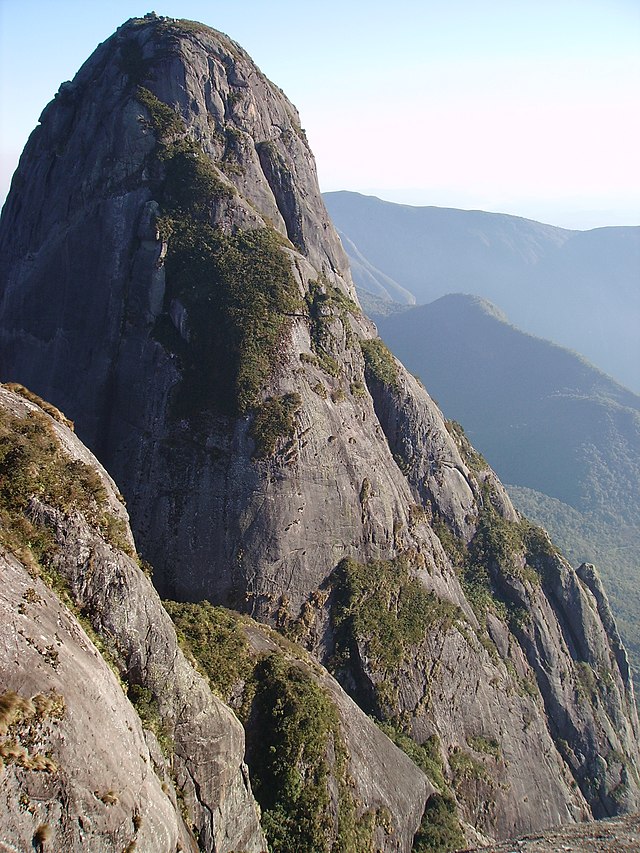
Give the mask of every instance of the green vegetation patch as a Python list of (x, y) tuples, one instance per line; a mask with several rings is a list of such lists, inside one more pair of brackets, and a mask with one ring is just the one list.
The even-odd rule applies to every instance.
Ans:
[(11, 551), (37, 573), (44, 567), (49, 566), (56, 550), (54, 532), (46, 525), (35, 520), (29, 509), (33, 497), (64, 514), (79, 510), (109, 543), (128, 552), (131, 550), (125, 538), (125, 524), (113, 514), (108, 504), (107, 493), (101, 478), (96, 470), (83, 462), (69, 458), (64, 451), (48, 417), (40, 412), (28, 412), (24, 418), (0, 409), (0, 541)]
[(180, 211), (195, 214), (206, 213), (216, 200), (232, 197), (234, 191), (220, 179), (217, 169), (203, 153), (195, 142), (189, 139), (183, 139), (166, 147), (163, 152), (166, 175), (163, 200), (165, 207), (169, 206), (176, 217)]
[[(285, 342), (291, 316), (300, 306), (299, 292), (287, 257), (283, 251), (283, 238), (270, 227), (228, 235), (210, 225), (210, 216), (215, 204), (232, 196), (235, 190), (221, 179), (219, 172), (193, 139), (188, 138), (181, 117), (148, 90), (139, 86), (136, 97), (146, 107), (157, 139), (156, 158), (163, 176), (156, 189), (161, 208), (158, 224), (162, 237), (167, 240), (165, 311), (156, 328), (156, 337), (180, 357), (184, 376), (175, 398), (177, 416), (189, 416), (203, 410), (231, 416), (247, 413), (260, 402), (263, 387), (269, 380)], [(168, 316), (174, 299), (186, 309), (189, 330), (188, 341), (179, 336)]]
[(428, 799), (420, 826), (414, 838), (412, 849), (413, 853), (446, 853), (464, 848), (466, 844), (465, 837), (459, 820), (455, 801), (450, 795), (435, 793)]
[(139, 86), (136, 91), (136, 98), (147, 110), (149, 114), (153, 129), (161, 139), (171, 136), (177, 135), (185, 132), (184, 123), (174, 110), (155, 96), (149, 89)]
[(174, 221), (166, 262), (168, 299), (176, 298), (186, 307), (191, 338), (188, 344), (178, 346), (178, 354), (182, 357), (184, 377), (178, 401), (181, 413), (188, 414), (199, 408), (207, 408), (228, 415), (244, 414), (259, 403), (262, 390), (272, 373), (285, 341), (290, 322), (289, 316), (298, 307), (298, 291), (288, 260), (281, 250), (278, 235), (269, 229), (241, 232), (233, 236), (226, 236), (205, 223), (192, 220)]
[(453, 777), (453, 785), (457, 792), (465, 782), (474, 781), (482, 781), (491, 783), (491, 778), (485, 766), (468, 753), (461, 749), (456, 749), (449, 755), (449, 764)]
[[(241, 719), (247, 726), (247, 759), (254, 793), (262, 809), (262, 822), (272, 853), (297, 853), (301, 850), (364, 853), (371, 853), (375, 828), (385, 823), (384, 809), (360, 814), (348, 773), (348, 758), (335, 706), (306, 665), (297, 663), (291, 656), (306, 656), (300, 648), (273, 634), (284, 651), (262, 655), (251, 652), (245, 632), (246, 619), (231, 611), (207, 603), (193, 604), (165, 602), (165, 607), (175, 623), (181, 646), (208, 680), (213, 690), (226, 701), (232, 699)], [(337, 803), (331, 790), (337, 784)]]
[(421, 643), (433, 623), (453, 622), (459, 609), (425, 589), (418, 579), (409, 576), (408, 563), (404, 558), (361, 564), (351, 558), (346, 558), (339, 563), (332, 577), (332, 584), (335, 596), (332, 613), (338, 656), (347, 659), (357, 642), (364, 642), (369, 656), (374, 660), (377, 667), (385, 672), (393, 670), (403, 662), (412, 649)]
[(335, 709), (323, 691), (304, 670), (279, 655), (271, 655), (259, 664), (256, 673), (257, 683), (253, 713), (257, 730), (268, 736), (256, 738), (252, 746), (251, 766), (253, 791), (262, 809), (262, 822), (272, 853), (296, 853), (301, 850), (329, 851), (333, 826), (330, 813), (329, 772), (329, 756), (337, 720)]
[(442, 519), (435, 518), (432, 526), (458, 574), (466, 596), (481, 622), (486, 612), (490, 611), (514, 627), (523, 627), (529, 619), (526, 610), (505, 597), (501, 590), (500, 577), (514, 577), (535, 587), (550, 574), (557, 558), (557, 551), (550, 542), (545, 532), (525, 519), (515, 522), (505, 519), (493, 505), (489, 487), (484, 486), (485, 499), (479, 515), (476, 531), (469, 545), (453, 534)]
[(255, 444), (254, 458), (261, 459), (272, 456), (279, 441), (283, 439), (292, 439), (295, 432), (295, 415), (302, 405), (301, 396), (295, 392), (278, 397), (267, 399), (256, 408), (250, 432)]
[(141, 685), (132, 683), (128, 685), (127, 694), (139, 717), (143, 727), (154, 734), (165, 757), (170, 758), (173, 753), (174, 743), (167, 726), (161, 717), (157, 701), (149, 689)]
[(383, 342), (378, 338), (360, 341), (360, 343), (367, 371), (377, 380), (385, 385), (390, 387), (396, 391), (399, 387), (399, 371), (398, 366), (393, 356)]
[(240, 680), (245, 680), (252, 675), (254, 666), (250, 659), (248, 643), (238, 615), (221, 607), (215, 607), (208, 602), (194, 603), (181, 603), (170, 601), (163, 601), (164, 606), (174, 622), (181, 645), (207, 679), (214, 692), (227, 702), (235, 686)]
[[(519, 510), (546, 528), (573, 566), (586, 562), (595, 564), (602, 577), (621, 635), (630, 658), (636, 698), (640, 695), (640, 587), (637, 582), (637, 555), (640, 551), (640, 526), (631, 524), (610, 523), (601, 516), (583, 514), (557, 500), (524, 487), (508, 486), (509, 492)], [(541, 531), (535, 548), (540, 553), (549, 548), (556, 550), (549, 542), (545, 532)], [(547, 559), (548, 567), (554, 565)]]
[(419, 744), (399, 728), (398, 723), (387, 722), (378, 722), (379, 728), (425, 773), (433, 784), (443, 793), (448, 791), (448, 785), (444, 775), (442, 758), (440, 751), (440, 741), (436, 734), (429, 737), (423, 744)]
[(498, 759), (501, 757), (501, 750), (498, 742), (494, 739), (488, 738), (482, 735), (472, 735), (467, 737), (467, 743), (474, 751), (486, 754)]
[(578, 693), (583, 698), (590, 702), (595, 702), (598, 697), (598, 685), (596, 676), (592, 667), (587, 661), (578, 661), (574, 663)]
[(438, 792), (430, 797), (427, 802), (420, 826), (414, 838), (412, 849), (413, 853), (444, 853), (463, 848), (465, 841), (458, 815), (457, 806), (444, 772), (439, 738), (435, 733), (422, 744), (418, 744), (395, 723), (387, 722), (378, 722), (380, 729), (420, 767), (434, 785), (438, 788)]

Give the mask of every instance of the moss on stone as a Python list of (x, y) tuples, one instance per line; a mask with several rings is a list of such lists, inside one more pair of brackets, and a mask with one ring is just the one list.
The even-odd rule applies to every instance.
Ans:
[(255, 443), (254, 459), (263, 459), (272, 456), (279, 441), (293, 438), (295, 431), (295, 415), (302, 405), (301, 396), (295, 392), (275, 398), (269, 398), (256, 407), (250, 430), (250, 434)]
[(349, 657), (356, 643), (363, 642), (375, 669), (388, 673), (400, 666), (414, 648), (420, 644), (433, 623), (453, 622), (459, 609), (425, 589), (418, 579), (410, 576), (408, 562), (403, 558), (362, 564), (349, 557), (340, 562), (332, 577), (334, 596), (332, 616), (338, 654), (344, 660)]
[(208, 212), (214, 203), (222, 199), (234, 197), (234, 189), (221, 180), (217, 169), (193, 140), (185, 138), (166, 145), (163, 149), (161, 158), (165, 164), (165, 179), (163, 197), (163, 207), (170, 210), (172, 218), (179, 218), (186, 213), (192, 216)]
[(454, 784), (458, 784), (471, 779), (486, 779), (488, 774), (485, 767), (466, 751), (456, 747), (449, 756), (449, 765), (454, 777)]
[(393, 356), (383, 342), (378, 338), (362, 340), (360, 344), (365, 362), (367, 372), (378, 381), (391, 388), (397, 390), (399, 386), (399, 371), (398, 366)]

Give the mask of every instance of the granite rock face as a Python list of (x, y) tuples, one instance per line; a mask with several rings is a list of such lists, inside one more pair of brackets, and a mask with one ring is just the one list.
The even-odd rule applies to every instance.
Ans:
[[(0, 841), (15, 844), (14, 849), (28, 849), (39, 826), (48, 825), (56, 849), (120, 851), (135, 838), (138, 849), (174, 851), (179, 838), (188, 850), (194, 848), (170, 797), (162, 791), (162, 779), (153, 771), (153, 760), (138, 717), (113, 674), (76, 620), (42, 581), (32, 578), (21, 563), (4, 551), (0, 557), (3, 581), (2, 596), (3, 649), (12, 648), (12, 655), (4, 655), (1, 663), (3, 698), (11, 691), (28, 701), (38, 696), (58, 702), (43, 719), (30, 717), (22, 723), (22, 739), (35, 738), (37, 751), (48, 756), (54, 769), (33, 770), (16, 762), (5, 764), (0, 785), (2, 822)], [(134, 820), (142, 820), (137, 831)]]
[[(4, 379), (23, 383), (63, 409), (120, 487), (127, 501), (137, 544), (155, 569), (154, 581), (164, 597), (229, 605), (286, 631), (333, 671), (360, 706), (430, 748), (459, 815), (481, 836), (504, 837), (552, 825), (637, 808), (640, 794), (638, 723), (626, 659), (603, 593), (588, 571), (574, 572), (543, 535), (519, 517), (497, 479), (455, 425), (447, 424), (426, 391), (386, 350), (358, 308), (344, 253), (320, 199), (314, 163), (294, 108), (232, 40), (202, 25), (152, 18), (130, 21), (107, 40), (47, 107), (23, 154), (3, 215), (0, 232), (0, 356)], [(103, 592), (89, 588), (79, 558), (65, 573), (81, 598)], [(137, 610), (133, 607), (123, 634), (136, 629)]]
[[(26, 515), (37, 530), (50, 532), (55, 542), (52, 560), (43, 570), (33, 563), (29, 544), (8, 539), (20, 558), (1, 547), (2, 593), (1, 723), (10, 722), (4, 731), (0, 727), (2, 841), (27, 845), (45, 823), (56, 849), (121, 851), (134, 841), (138, 850), (266, 851), (244, 757), (246, 736), (236, 716), (211, 690), (179, 648), (174, 624), (136, 561), (125, 509), (110, 477), (63, 422), (61, 414), (50, 420), (36, 404), (0, 386), (0, 414), (3, 440), (11, 428), (6, 415), (26, 424), (34, 415), (51, 430), (67, 464), (88, 466), (97, 473), (105, 489), (100, 507), (117, 521), (118, 540), (111, 540), (86, 514), (73, 509), (66, 512), (47, 497), (31, 497)], [(320, 686), (337, 712), (346, 756), (344, 772), (355, 819), (384, 810), (385, 828), (373, 826), (378, 850), (409, 850), (427, 801), (436, 790), (421, 770), (378, 729), (330, 675), (294, 644), (286, 643), (287, 660), (304, 669)], [(255, 622), (250, 630), (256, 655), (262, 658), (281, 651), (265, 630)], [(25, 712), (6, 717), (9, 702), (23, 703)], [(18, 433), (12, 444), (21, 445)]]
[[(8, 414), (26, 420), (34, 413), (48, 423), (69, 464), (86, 464), (98, 473), (105, 491), (102, 509), (123, 525), (121, 547), (117, 547), (79, 511), (63, 512), (45, 499), (32, 498), (27, 514), (37, 529), (50, 531), (56, 544), (50, 571), (63, 600), (43, 581), (31, 562), (2, 549), (2, 688), (38, 705), (37, 696), (50, 700), (51, 709), (33, 714), (28, 709), (7, 732), (3, 746), (13, 742), (51, 758), (52, 766), (42, 770), (19, 758), (7, 761), (0, 779), (3, 841), (29, 845), (40, 823), (49, 826), (54, 849), (120, 851), (134, 841), (137, 850), (166, 851), (203, 849), (221, 851), (244, 849), (257, 853), (266, 849), (244, 762), (244, 731), (233, 713), (212, 692), (180, 651), (172, 622), (152, 586), (131, 555), (132, 540), (125, 511), (109, 476), (67, 427), (46, 417), (37, 406), (0, 387), (0, 408), (4, 417)], [(125, 691), (153, 708), (159, 726), (144, 725)], [(125, 681), (124, 686), (96, 648), (96, 642)], [(186, 826), (176, 799), (177, 790), (190, 824)], [(153, 731), (165, 739), (164, 755)]]

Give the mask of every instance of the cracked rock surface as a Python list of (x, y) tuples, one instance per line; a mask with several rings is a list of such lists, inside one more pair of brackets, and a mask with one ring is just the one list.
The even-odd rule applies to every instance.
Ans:
[[(65, 411), (125, 496), (137, 545), (155, 569), (154, 582), (163, 597), (224, 604), (289, 632), (335, 674), (362, 709), (399, 726), (419, 745), (437, 742), (437, 762), (459, 815), (477, 836), (498, 838), (637, 809), (640, 799), (638, 722), (628, 666), (602, 587), (587, 566), (576, 572), (548, 541), (519, 517), (497, 478), (454, 425), (447, 423), (426, 390), (376, 344), (376, 330), (358, 308), (346, 258), (320, 197), (314, 163), (295, 109), (233, 40), (202, 25), (151, 18), (130, 20), (100, 47), (46, 109), (21, 158), (0, 223), (0, 356), (4, 380), (20, 381)], [(206, 844), (232, 845), (215, 828), (252, 808), (242, 772), (242, 734), (185, 664), (149, 583), (140, 581), (133, 561), (92, 539), (81, 518), (58, 518), (52, 510), (34, 505), (68, 541), (58, 565), (78, 600), (91, 609), (100, 629), (115, 637), (124, 668), (156, 693), (176, 744), (176, 771)], [(291, 275), (290, 310), (276, 310), (269, 319), (282, 331), (259, 375), (250, 405), (222, 409), (224, 382), (207, 384), (232, 357), (213, 358), (203, 343), (239, 326), (237, 301), (202, 320), (230, 268), (248, 288), (254, 267), (237, 254), (259, 233), (270, 237), (266, 260)], [(209, 775), (202, 727), (211, 725), (234, 757), (230, 765), (213, 755)], [(278, 426), (266, 451), (259, 453), (256, 425), (280, 404)], [(273, 330), (256, 325), (242, 340), (255, 365), (265, 354), (252, 344)], [(259, 847), (256, 815), (229, 831)], [(192, 197), (183, 199), (170, 170), (178, 163), (191, 178)], [(408, 620), (399, 616), (409, 596), (422, 603)], [(202, 392), (189, 411), (177, 405), (194, 387)], [(90, 571), (95, 553), (104, 567), (98, 576)], [(359, 589), (356, 565), (370, 581)], [(259, 298), (277, 286), (272, 274)], [(407, 822), (402, 849), (410, 849)]]

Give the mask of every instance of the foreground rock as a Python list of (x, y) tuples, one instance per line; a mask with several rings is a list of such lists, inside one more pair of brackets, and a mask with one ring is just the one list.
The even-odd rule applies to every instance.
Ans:
[[(5, 764), (0, 780), (1, 837), (26, 849), (39, 834), (51, 845), (45, 849), (122, 851), (128, 849), (152, 851), (245, 849), (257, 853), (266, 847), (244, 765), (244, 731), (234, 715), (211, 691), (180, 652), (172, 623), (153, 588), (134, 561), (126, 514), (109, 477), (68, 429), (47, 416), (35, 405), (0, 387), (4, 489), (14, 489), (13, 504), (3, 503), (3, 543), (21, 556), (0, 551), (2, 579), (0, 665), (5, 736), (0, 747)], [(54, 492), (64, 471), (73, 474), (68, 484), (78, 489), (72, 507), (62, 508), (67, 495)], [(37, 564), (33, 537), (48, 541), (44, 569)], [(31, 462), (37, 493), (32, 495), (23, 480), (27, 458)], [(124, 682), (110, 669), (98, 648), (113, 662)], [(42, 581), (41, 574), (57, 587), (58, 596)], [(7, 452), (14, 455), (11, 471), (7, 467)], [(78, 511), (83, 499), (87, 498), (85, 513)], [(90, 484), (91, 496), (84, 492), (83, 484)]]
[[(0, 633), (1, 716), (0, 741), (0, 840), (27, 846), (41, 835), (58, 850), (86, 850), (149, 850), (261, 851), (266, 849), (244, 759), (244, 732), (234, 713), (216, 697), (179, 648), (173, 623), (135, 559), (126, 513), (110, 478), (67, 427), (44, 413), (36, 404), (0, 386), (0, 453), (5, 491), (12, 491), (12, 501), (3, 500), (3, 544), (14, 552), (0, 550), (2, 579)], [(426, 777), (349, 698), (332, 677), (290, 642), (283, 647), (286, 661), (319, 689), (335, 722), (335, 750), (342, 749), (341, 759), (327, 759), (334, 802), (335, 836), (341, 831), (354, 851), (363, 840), (387, 851), (410, 850), (428, 799), (436, 790)], [(256, 662), (282, 653), (283, 638), (249, 622)], [(274, 736), (268, 725), (258, 732), (265, 745)], [(66, 488), (76, 489), (71, 506), (62, 482), (70, 471)], [(46, 541), (46, 557), (32, 543)]]

